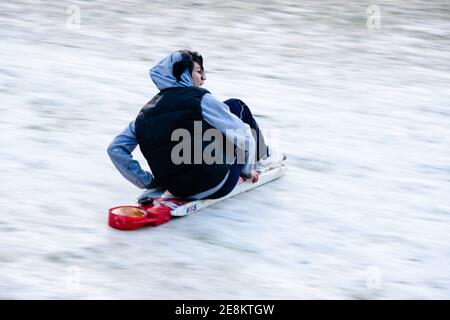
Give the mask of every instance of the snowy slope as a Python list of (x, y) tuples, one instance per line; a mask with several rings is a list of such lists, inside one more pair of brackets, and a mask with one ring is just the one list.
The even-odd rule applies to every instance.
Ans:
[[(0, 2), (0, 175), (2, 179), (0, 186), (0, 298), (225, 299), (229, 298), (348, 299), (450, 298), (450, 117), (449, 64), (450, 38), (449, 5), (447, 1), (377, 1), (382, 13), (381, 30), (369, 30), (366, 25), (368, 1), (256, 1), (243, 7), (241, 2), (207, 1), (125, 1), (120, 4), (107, 1), (70, 1), (81, 8), (81, 29), (67, 28), (67, 3), (40, 1)], [(280, 180), (193, 215), (153, 229), (149, 228), (130, 233), (113, 230), (107, 226), (107, 208), (132, 202), (140, 192), (122, 178), (110, 162), (105, 149), (114, 136), (124, 128), (156, 91), (146, 71), (169, 51), (190, 47), (203, 53), (208, 78), (205, 87), (221, 99), (237, 97), (248, 103), (263, 127), (279, 133), (279, 145), (288, 155), (289, 173)]]

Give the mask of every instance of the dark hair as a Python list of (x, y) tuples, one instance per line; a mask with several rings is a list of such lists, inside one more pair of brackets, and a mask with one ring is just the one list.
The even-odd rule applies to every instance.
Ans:
[(181, 60), (177, 62), (173, 65), (173, 74), (175, 78), (179, 81), (181, 80), (181, 76), (186, 69), (188, 69), (190, 74), (191, 73), (192, 73), (194, 62), (196, 62), (201, 66), (201, 70), (204, 70), (203, 63), (203, 58), (198, 52), (194, 51), (193, 52), (188, 50), (182, 50), (178, 52), (180, 52), (182, 56), (182, 60)]

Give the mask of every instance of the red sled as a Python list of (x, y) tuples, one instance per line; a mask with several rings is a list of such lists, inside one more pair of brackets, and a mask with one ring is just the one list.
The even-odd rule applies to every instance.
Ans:
[(167, 201), (155, 201), (151, 204), (135, 206), (119, 206), (109, 209), (109, 225), (113, 228), (121, 230), (133, 230), (141, 227), (145, 225), (157, 226), (167, 222), (171, 219), (171, 210), (173, 209), (172, 205), (182, 205), (186, 203), (185, 201), (174, 199), (163, 199)]

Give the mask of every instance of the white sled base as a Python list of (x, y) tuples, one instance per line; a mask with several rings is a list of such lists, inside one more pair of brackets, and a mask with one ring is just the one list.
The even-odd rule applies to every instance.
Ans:
[(181, 205), (177, 205), (174, 203), (170, 203), (170, 198), (175, 198), (167, 191), (160, 197), (169, 199), (164, 203), (172, 208), (171, 212), (171, 216), (178, 217), (185, 216), (193, 213), (213, 205), (224, 200), (235, 196), (256, 188), (281, 177), (287, 169), (287, 168), (283, 162), (277, 166), (263, 171), (260, 173), (258, 181), (255, 184), (248, 180), (239, 183), (229, 194), (221, 198), (215, 199), (193, 200)]

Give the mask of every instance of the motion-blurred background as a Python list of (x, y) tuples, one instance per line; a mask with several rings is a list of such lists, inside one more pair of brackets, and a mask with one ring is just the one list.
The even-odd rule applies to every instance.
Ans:
[[(0, 1), (0, 298), (7, 299), (281, 299), (401, 299), (450, 299), (450, 90), (450, 3), (444, 0), (320, 1), (111, 1)], [(279, 129), (279, 147), (287, 153), (289, 170), (284, 178), (186, 218), (178, 219), (160, 227), (122, 233), (107, 226), (107, 209), (115, 205), (132, 204), (140, 191), (123, 179), (110, 162), (106, 152), (108, 144), (137, 114), (140, 109), (157, 91), (148, 76), (148, 69), (170, 52), (179, 49), (195, 49), (203, 55), (208, 78), (204, 86), (220, 99), (240, 98), (250, 106), (264, 129)], [(136, 149), (135, 158), (144, 159)]]

